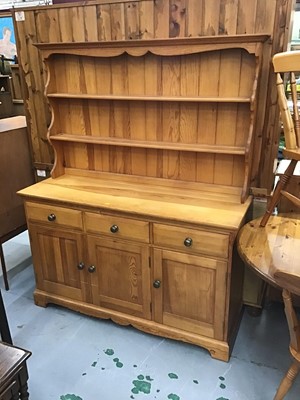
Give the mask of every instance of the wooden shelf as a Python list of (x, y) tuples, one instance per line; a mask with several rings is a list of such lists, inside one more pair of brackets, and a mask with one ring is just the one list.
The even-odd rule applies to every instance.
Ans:
[(132, 95), (102, 95), (90, 94), (68, 93), (47, 93), (48, 98), (78, 99), (89, 100), (102, 100), (135, 101), (176, 102), (200, 102), (235, 103), (250, 103), (251, 99), (248, 97), (208, 97), (186, 96), (164, 96)]
[(142, 148), (146, 148), (164, 150), (184, 151), (189, 152), (222, 154), (245, 155), (246, 151), (245, 147), (237, 146), (215, 145), (197, 144), (193, 143), (189, 144), (185, 143), (175, 143), (155, 141), (137, 140), (127, 139), (112, 137), (100, 137), (81, 135), (62, 134), (64, 133), (56, 135), (50, 136), (50, 140), (52, 141), (73, 142), (87, 144), (93, 144), (128, 147)]
[(35, 46), (43, 52), (44, 59), (48, 58), (51, 54), (71, 54), (83, 56), (102, 57), (115, 57), (125, 53), (135, 56), (141, 56), (149, 52), (161, 56), (168, 56), (192, 54), (203, 52), (236, 48), (243, 48), (251, 54), (255, 54), (260, 53), (262, 43), (268, 40), (270, 36), (266, 34), (244, 34), (240, 35), (226, 35), (197, 37), (157, 39), (142, 40), (118, 41), (87, 42), (34, 43)]

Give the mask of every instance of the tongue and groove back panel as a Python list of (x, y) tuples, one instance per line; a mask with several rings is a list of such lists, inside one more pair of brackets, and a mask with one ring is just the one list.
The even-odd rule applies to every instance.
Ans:
[(245, 181), (245, 155), (249, 146), (249, 136), (252, 134), (257, 80), (259, 71), (257, 57), (241, 48), (234, 48), (194, 54), (163, 56), (148, 53), (137, 57), (126, 53), (112, 57), (92, 57), (67, 54), (52, 54), (49, 58), (49, 83), (47, 87), (47, 94), (53, 110), (53, 119), (50, 133), (51, 143), (63, 153), (61, 163), (67, 168), (117, 173), (242, 187)]
[[(289, 39), (289, 28), (294, 0), (198, 0), (155, 0), (125, 1), (99, 0), (74, 4), (55, 5), (48, 7), (24, 8), (24, 20), (14, 21), (18, 53), (19, 65), (24, 82), (24, 95), (28, 129), (31, 139), (33, 160), (35, 167), (50, 170), (54, 160), (53, 151), (47, 140), (47, 127), (50, 122), (50, 114), (43, 94), (46, 78), (39, 52), (33, 44), (37, 43), (122, 40), (179, 37), (219, 35), (254, 34), (270, 34), (272, 41), (270, 48), (264, 55), (263, 66), (263, 77), (258, 88), (259, 98), (256, 129), (254, 136), (255, 159), (251, 170), (251, 185), (254, 186), (261, 182), (261, 187), (271, 188), (273, 183), (273, 161), (277, 154), (278, 122), (278, 111), (275, 103), (276, 89), (270, 62), (272, 54), (285, 50)], [(13, 16), (19, 10), (12, 10)], [(264, 151), (260, 155), (262, 147)]]

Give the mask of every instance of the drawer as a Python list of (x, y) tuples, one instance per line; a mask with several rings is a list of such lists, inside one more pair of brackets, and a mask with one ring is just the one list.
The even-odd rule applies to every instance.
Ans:
[(111, 216), (92, 213), (87, 212), (85, 215), (85, 223), (86, 231), (90, 233), (98, 233), (121, 238), (133, 240), (141, 242), (149, 243), (149, 223), (132, 219), (115, 216)]
[(56, 206), (41, 204), (36, 203), (26, 202), (26, 210), (27, 220), (32, 221), (46, 223), (53, 226), (59, 225), (60, 226), (83, 229), (82, 212), (78, 210), (70, 209)]
[[(9, 383), (8, 387), (7, 387), (3, 390), (0, 391), (0, 399), (3, 400), (12, 400), (16, 398), (18, 399), (19, 397), (19, 382), (18, 384), (17, 380), (13, 380), (13, 381)], [(17, 378), (15, 375), (14, 378)]]
[(224, 258), (228, 257), (229, 236), (225, 234), (214, 233), (209, 231), (184, 228), (159, 224), (154, 224), (153, 229), (153, 236), (154, 244), (161, 247), (173, 248), (182, 251), (187, 252), (187, 251), (216, 256)]

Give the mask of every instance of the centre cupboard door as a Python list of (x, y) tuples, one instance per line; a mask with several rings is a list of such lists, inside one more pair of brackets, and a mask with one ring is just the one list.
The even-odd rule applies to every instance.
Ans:
[(90, 267), (93, 271), (91, 278), (93, 303), (99, 306), (146, 319), (151, 319), (150, 282), (150, 267), (149, 250), (148, 245), (138, 243), (124, 242), (118, 240), (89, 235), (87, 239)]
[(226, 289), (226, 279), (227, 263), (220, 260), (159, 249), (154, 249), (154, 261), (153, 302), (154, 320), (159, 323), (209, 337), (222, 340), (224, 333), (224, 324)]

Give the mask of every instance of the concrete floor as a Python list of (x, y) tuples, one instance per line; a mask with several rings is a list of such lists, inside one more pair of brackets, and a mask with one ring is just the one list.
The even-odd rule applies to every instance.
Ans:
[[(206, 350), (190, 345), (145, 334), (130, 327), (119, 326), (110, 321), (96, 319), (84, 316), (57, 306), (38, 307), (33, 304), (34, 277), (31, 262), (27, 231), (5, 244), (4, 249), (8, 266), (19, 265), (10, 272), (10, 292), (2, 291), (13, 339), (15, 345), (30, 350), (33, 356), (28, 360), (30, 400), (123, 400), (127, 399), (146, 400), (272, 400), (277, 387), (291, 361), (288, 349), (289, 336), (282, 305), (272, 304), (265, 308), (260, 317), (252, 317), (245, 311), (230, 361), (226, 363), (212, 359)], [(299, 378), (285, 400), (300, 400), (300, 376)]]

